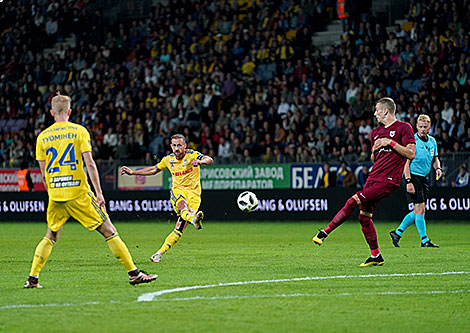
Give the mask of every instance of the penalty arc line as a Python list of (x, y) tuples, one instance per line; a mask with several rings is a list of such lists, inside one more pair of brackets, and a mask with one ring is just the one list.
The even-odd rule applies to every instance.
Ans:
[(212, 288), (217, 287), (233, 286), (253, 284), (275, 283), (286, 282), (306, 281), (313, 280), (339, 279), (358, 278), (394, 277), (424, 276), (439, 276), (446, 275), (469, 274), (470, 272), (460, 271), (462, 272), (445, 272), (437, 273), (433, 272), (421, 273), (403, 273), (381, 274), (357, 275), (348, 275), (326, 276), (309, 277), (295, 278), (281, 279), (263, 280), (243, 281), (224, 283), (202, 285), (198, 285), (168, 289), (143, 294), (138, 297), (137, 302), (144, 302), (152, 301), (156, 297), (166, 294), (191, 290)]

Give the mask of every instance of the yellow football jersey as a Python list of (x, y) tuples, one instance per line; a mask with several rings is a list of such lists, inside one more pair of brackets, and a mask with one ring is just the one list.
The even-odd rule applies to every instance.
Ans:
[(66, 201), (74, 199), (91, 191), (83, 166), (82, 152), (92, 151), (90, 136), (88, 132), (83, 126), (69, 122), (56, 122), (38, 135), (36, 146), (36, 159), (46, 161), (45, 176), (48, 193), (50, 199), (56, 201)]
[(189, 149), (187, 149), (183, 160), (178, 160), (173, 153), (166, 156), (155, 166), (161, 170), (168, 169), (172, 175), (172, 188), (179, 188), (190, 191), (199, 195), (201, 194), (200, 175), (200, 167), (194, 167), (191, 162), (196, 159), (202, 159), (204, 155), (196, 151)]

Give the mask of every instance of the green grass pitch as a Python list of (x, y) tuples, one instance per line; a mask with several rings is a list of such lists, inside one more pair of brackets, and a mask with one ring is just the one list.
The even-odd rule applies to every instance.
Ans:
[[(432, 241), (442, 246), (438, 249), (420, 248), (416, 230), (413, 226), (406, 232), (399, 249), (392, 246), (388, 233), (397, 223), (376, 223), (385, 266), (380, 267), (358, 268), (370, 254), (357, 221), (349, 221), (329, 236), (321, 247), (315, 246), (310, 239), (324, 223), (277, 222), (273, 223), (217, 223), (208, 221), (201, 232), (189, 226), (179, 243), (164, 256), (161, 263), (153, 263), (148, 260), (175, 225), (171, 223), (141, 222), (115, 223), (122, 238), (128, 246), (138, 267), (148, 272), (160, 274), (155, 282), (134, 287), (128, 284), (126, 272), (109, 251), (100, 233), (87, 231), (76, 222), (68, 222), (40, 277), (43, 289), (24, 290), (22, 286), (28, 275), (34, 249), (45, 232), (45, 223), (0, 223), (0, 331), (59, 332), (65, 331), (112, 332), (150, 331), (155, 332), (377, 332), (470, 331), (470, 225), (466, 223), (428, 223), (428, 232)], [(137, 302), (140, 295), (187, 286), (206, 286), (156, 295), (152, 301)], [(207, 287), (207, 285), (249, 281), (256, 282)], [(445, 272), (464, 272), (459, 274), (438, 275)]]

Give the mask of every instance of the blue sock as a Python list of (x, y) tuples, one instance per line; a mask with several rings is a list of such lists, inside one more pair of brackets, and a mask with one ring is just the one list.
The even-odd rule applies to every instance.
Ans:
[(412, 224), (415, 222), (415, 216), (414, 211), (412, 211), (406, 215), (403, 220), (399, 226), (395, 231), (399, 236), (402, 236), (403, 232)]
[(424, 243), (428, 241), (430, 241), (429, 240), (426, 233), (426, 225), (424, 215), (416, 214), (416, 217), (415, 222), (419, 235), (421, 238), (421, 242)]

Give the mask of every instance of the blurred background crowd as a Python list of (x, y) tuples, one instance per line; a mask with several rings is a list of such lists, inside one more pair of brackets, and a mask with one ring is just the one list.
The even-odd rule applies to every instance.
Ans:
[[(71, 121), (85, 125), (92, 135), (95, 159), (102, 165), (128, 160), (154, 163), (170, 151), (169, 138), (174, 132), (186, 135), (190, 147), (215, 157), (218, 163), (344, 162), (370, 162), (369, 133), (374, 126), (373, 110), (376, 100), (389, 95), (397, 104), (397, 119), (415, 124), (417, 115), (424, 113), (432, 117), (431, 135), (435, 136), (441, 153), (470, 151), (470, 34), (470, 0), (449, 1), (445, 0), (411, 1), (406, 23), (389, 28), (370, 16), (367, 1), (358, 1), (357, 15), (343, 20), (343, 33), (339, 42), (323, 51), (312, 44), (312, 35), (337, 18), (336, 0), (269, 1), (206, 1), (172, 0), (154, 5), (144, 18), (118, 21), (112, 26), (107, 25), (100, 10), (92, 10), (88, 1), (44, 0), (24, 0), (0, 3), (0, 167), (15, 167), (24, 159), (34, 166), (35, 137), (54, 120), (49, 114), (51, 98), (59, 91), (73, 97)], [(72, 37), (74, 46), (63, 41)]]

